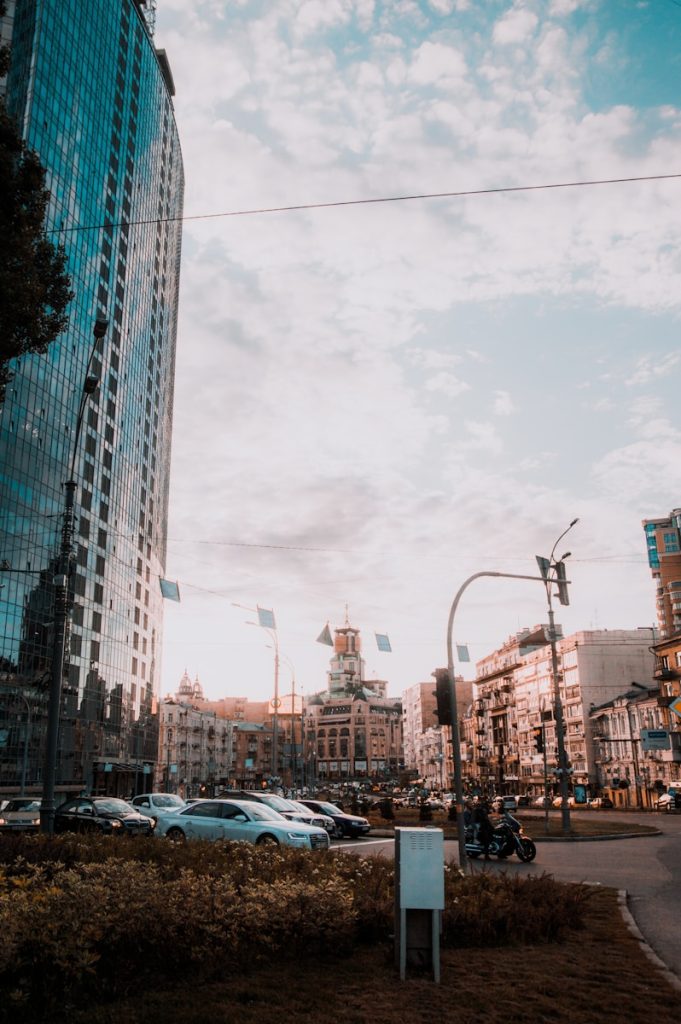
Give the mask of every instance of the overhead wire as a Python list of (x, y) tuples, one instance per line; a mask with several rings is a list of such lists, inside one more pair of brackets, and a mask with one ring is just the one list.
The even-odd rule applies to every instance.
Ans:
[(182, 223), (227, 218), (366, 205), (392, 203), (431, 199), (457, 198), (586, 187), (681, 179), (681, 173), (660, 174), (546, 183), (532, 185), (506, 186), (427, 193), (419, 193), (369, 198), (293, 204), (282, 206), (232, 210), (213, 213), (159, 217), (135, 220), (111, 221), (88, 225), (75, 225), (51, 229), (56, 234), (65, 234), (83, 231), (154, 225), (165, 223)]

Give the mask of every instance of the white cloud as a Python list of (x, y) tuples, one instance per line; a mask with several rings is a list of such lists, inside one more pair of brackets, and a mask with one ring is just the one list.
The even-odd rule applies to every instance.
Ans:
[(429, 378), (425, 381), (424, 387), (426, 391), (442, 393), (450, 397), (455, 397), (470, 389), (470, 386), (453, 374), (445, 372), (441, 372)]
[(496, 391), (494, 394), (494, 401), (493, 410), (496, 415), (501, 416), (508, 416), (517, 411), (509, 392), (505, 391)]
[(667, 377), (672, 369), (681, 362), (681, 353), (672, 352), (663, 354), (646, 354), (638, 359), (633, 373), (626, 379), (625, 384), (629, 387), (648, 385), (653, 379)]
[(512, 45), (526, 43), (534, 36), (538, 22), (537, 16), (531, 11), (521, 6), (513, 7), (494, 24), (493, 35), (494, 42), (500, 45)]
[[(343, 621), (345, 601), (367, 637), (374, 624), (390, 633), (401, 659), (377, 665), (398, 689), (428, 675), (441, 656), (441, 621), (460, 579), (482, 567), (515, 569), (554, 541), (566, 519), (583, 517), (572, 551), (595, 557), (641, 547), (640, 517), (678, 505), (675, 323), (681, 296), (675, 182), (396, 202), (187, 223), (185, 228), (175, 409), (169, 573), (180, 578), (187, 601), (169, 612), (164, 682), (195, 657), (204, 682), (220, 692), (268, 692), (272, 659), (228, 602), (275, 604), (284, 647), (310, 691), (324, 682), (327, 655), (313, 646), (324, 620)], [(623, 60), (621, 37), (604, 38), (590, 4), (581, 4), (584, 30), (571, 23), (577, 2), (496, 5), (497, 21), (480, 5), (433, 0), (429, 4), (271, 0), (255, 15), (253, 5), (166, 0), (159, 7), (157, 40), (169, 53), (177, 88), (175, 101), (187, 171), (187, 214), (655, 173), (679, 165), (681, 114), (673, 108), (601, 103), (593, 110), (585, 87), (600, 60)], [(654, 595), (644, 574), (628, 586), (599, 565), (598, 574), (586, 564), (569, 613), (574, 629), (587, 625), (597, 599), (612, 626), (654, 614)], [(460, 624), (491, 647), (543, 615), (531, 587), (501, 591), (491, 586), (472, 595)], [(567, 396), (588, 383), (573, 408)], [(636, 329), (644, 342), (625, 348)], [(414, 611), (413, 593), (427, 593)]]

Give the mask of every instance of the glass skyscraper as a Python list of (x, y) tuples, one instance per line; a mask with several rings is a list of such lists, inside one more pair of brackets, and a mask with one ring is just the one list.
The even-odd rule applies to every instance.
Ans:
[[(4, 30), (11, 38), (11, 67), (5, 84), (6, 104), (46, 169), (51, 198), (48, 229), (52, 241), (65, 247), (73, 292), (68, 329), (44, 354), (16, 361), (0, 417), (0, 792), (41, 790), (50, 673), (54, 644), (54, 585), (64, 506), (64, 481), (76, 480), (70, 624), (62, 696), (56, 795), (83, 789), (126, 795), (133, 789), (150, 789), (157, 753), (162, 604), (160, 582), (164, 574), (184, 177), (172, 99), (174, 87), (165, 51), (155, 49), (152, 23), (155, 0), (9, 0)], [(87, 373), (97, 376), (100, 387), (87, 399), (80, 436), (76, 438), (79, 406)], [(95, 341), (92, 329), (97, 317), (109, 320), (105, 337)]]

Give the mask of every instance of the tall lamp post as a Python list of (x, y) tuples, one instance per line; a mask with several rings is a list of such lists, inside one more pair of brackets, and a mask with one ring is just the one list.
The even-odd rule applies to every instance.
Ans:
[(469, 585), (475, 580), (482, 577), (491, 577), (530, 580), (546, 583), (545, 576), (534, 576), (493, 571), (483, 571), (471, 575), (463, 583), (456, 594), (450, 609), (447, 631), (447, 680), (451, 713), (452, 749), (454, 768), (455, 803), (457, 814), (457, 830), (460, 868), (464, 870), (467, 863), (463, 814), (462, 770), (457, 703), (455, 681), (453, 651), (453, 627), (455, 615), (462, 596)]
[(40, 830), (51, 835), (54, 830), (56, 765), (57, 757), (64, 664), (68, 632), (69, 606), (70, 600), (69, 587), (73, 549), (74, 501), (76, 488), (75, 473), (75, 464), (85, 408), (89, 398), (99, 387), (99, 378), (91, 373), (93, 359), (99, 343), (104, 337), (108, 328), (108, 319), (98, 315), (93, 328), (93, 343), (90, 353), (81, 392), (70, 464), (70, 477), (64, 484), (64, 509), (62, 515), (61, 539), (54, 580), (54, 636), (48, 704), (47, 729), (43, 776), (43, 791), (40, 816)]
[(248, 624), (261, 626), (272, 638), (275, 655), (274, 662), (274, 695), (272, 703), (273, 707), (273, 731), (272, 754), (271, 774), (274, 779), (278, 776), (278, 733), (280, 700), (279, 695), (279, 671), (280, 659), (276, 624), (273, 610), (261, 608), (259, 605), (254, 608), (232, 602), (233, 607), (238, 607), (256, 613), (258, 617), (258, 622)]
[(557, 770), (559, 777), (561, 796), (561, 816), (563, 833), (568, 833), (570, 829), (570, 811), (568, 799), (568, 778), (569, 774), (567, 754), (565, 743), (565, 733), (558, 664), (554, 615), (552, 604), (552, 587), (557, 584), (560, 603), (564, 605), (569, 604), (566, 576), (564, 562), (570, 555), (569, 550), (556, 562), (555, 551), (560, 541), (579, 521), (576, 517), (556, 540), (548, 559), (541, 556), (535, 556), (545, 583), (548, 607), (549, 633), (548, 638), (551, 650), (554, 714), (557, 743)]

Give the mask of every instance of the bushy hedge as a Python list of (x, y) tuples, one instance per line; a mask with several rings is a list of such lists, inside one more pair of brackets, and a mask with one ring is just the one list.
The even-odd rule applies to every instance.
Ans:
[[(393, 866), (390, 861), (341, 853), (310, 853), (282, 848), (261, 848), (239, 843), (196, 844), (180, 847), (162, 841), (80, 837), (6, 836), (0, 843), (0, 985), (6, 997), (0, 1001), (0, 1019), (56, 1019), (70, 1007), (123, 996), (141, 985), (163, 986), (189, 978), (229, 975), (270, 958), (341, 955), (361, 942), (388, 940), (393, 930)], [(466, 877), (447, 867), (443, 943), (460, 946), (551, 941), (580, 924), (584, 889), (559, 884), (547, 876), (529, 878), (481, 873)]]

